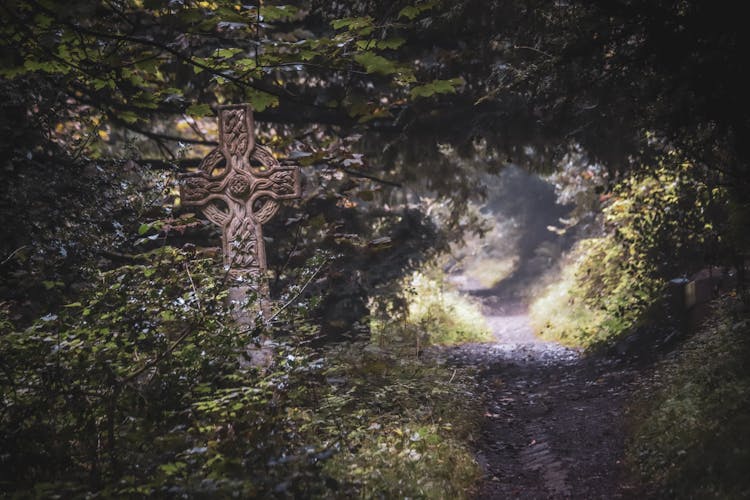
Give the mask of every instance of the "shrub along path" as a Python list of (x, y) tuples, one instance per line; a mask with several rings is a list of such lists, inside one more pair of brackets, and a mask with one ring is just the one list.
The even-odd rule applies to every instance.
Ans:
[(623, 461), (625, 441), (624, 405), (636, 385), (638, 370), (617, 359), (602, 357), (585, 357), (578, 351), (538, 339), (529, 325), (525, 307), (521, 302), (485, 294), (463, 279), (462, 289), (481, 298), (483, 311), (495, 337), (495, 343), (467, 344), (440, 349), (438, 355), (451, 364), (478, 368), (485, 391), (486, 407), (480, 438), (476, 444), (476, 455), (485, 472), (485, 478), (476, 496), (480, 498), (608, 498), (631, 498), (639, 493), (626, 481)]

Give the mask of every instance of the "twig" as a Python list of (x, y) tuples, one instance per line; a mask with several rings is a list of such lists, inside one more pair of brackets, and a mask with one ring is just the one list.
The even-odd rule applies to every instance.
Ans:
[(269, 65), (258, 66), (264, 68), (273, 68), (293, 66), (299, 66), (312, 67), (336, 71), (342, 71), (355, 74), (362, 75), (368, 75), (368, 72), (344, 68), (338, 68), (321, 64), (305, 62), (303, 61), (292, 61), (290, 62), (285, 62)]
[(176, 159), (175, 155), (164, 145), (163, 140), (158, 139), (154, 139), (155, 142), (160, 151), (167, 156), (171, 158), (172, 161), (175, 161)]
[(394, 187), (401, 188), (403, 184), (396, 182), (387, 180), (374, 176), (353, 170), (342, 167), (334, 167), (339, 170), (348, 174), (356, 177), (365, 178), (373, 181)]
[(298, 226), (295, 234), (295, 238), (294, 243), (291, 249), (288, 254), (284, 264), (278, 272), (277, 271), (276, 277), (275, 284), (278, 284), (281, 275), (286, 269), (291, 260), (293, 254), (297, 250), (301, 234), (301, 226)]
[(200, 129), (195, 122), (195, 120), (191, 119), (185, 114), (183, 112), (183, 118), (185, 121), (196, 134), (197, 135), (204, 141), (208, 141), (208, 139), (205, 135)]
[(215, 146), (219, 144), (214, 141), (206, 141), (197, 139), (193, 139), (170, 135), (157, 133), (141, 129), (132, 125), (122, 120), (117, 119), (116, 116), (110, 116), (110, 119), (114, 122), (132, 131), (154, 140), (164, 140), (189, 144), (204, 145)]
[(94, 135), (98, 134), (99, 128), (100, 126), (97, 124), (91, 132), (87, 134), (86, 138), (73, 154), (72, 161), (75, 162), (79, 159), (85, 148), (89, 143), (94, 136)]
[(99, 254), (111, 260), (119, 260), (129, 262), (135, 262), (148, 263), (149, 259), (143, 254), (130, 254), (118, 252), (108, 250), (104, 250), (99, 252)]
[(203, 310), (202, 305), (199, 294), (195, 286), (192, 276), (190, 272), (189, 266), (187, 261), (185, 261), (184, 266), (192, 288), (196, 298), (198, 306), (198, 309), (202, 312)]
[(15, 250), (5, 259), (1, 262), (0, 261), (0, 265), (3, 265), (13, 258), (13, 256), (19, 252), (27, 247), (27, 245), (23, 245)]
[(550, 59), (554, 59), (554, 56), (549, 53), (539, 49), (531, 46), (519, 45), (514, 45), (513, 49), (523, 49), (532, 51), (542, 55)]
[(301, 296), (301, 295), (307, 288), (325, 266), (329, 263), (329, 259), (326, 259), (313, 273), (297, 294), (288, 301), (266, 320), (266, 323), (270, 323), (272, 321), (282, 312)]
[(134, 372), (123, 378), (117, 380), (117, 384), (123, 385), (128, 383), (133, 380), (146, 371), (160, 363), (163, 359), (172, 353), (176, 347), (186, 339), (191, 332), (191, 328), (187, 327), (183, 331), (180, 336), (170, 345), (168, 349), (160, 354), (152, 361), (145, 364)]
[[(382, 179), (379, 177), (354, 170), (345, 167), (341, 167), (337, 165), (331, 165), (323, 163), (320, 163), (313, 166), (320, 168), (335, 168), (335, 169), (350, 175), (354, 177), (359, 177), (384, 184), (388, 186), (391, 186), (399, 188), (404, 186), (399, 182), (390, 181), (386, 179)], [(281, 162), (285, 164), (289, 162)]]

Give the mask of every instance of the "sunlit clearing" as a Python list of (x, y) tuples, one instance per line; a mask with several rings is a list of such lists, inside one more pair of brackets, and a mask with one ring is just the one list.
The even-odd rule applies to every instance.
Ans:
[(478, 304), (442, 281), (442, 273), (433, 272), (418, 272), (413, 274), (409, 281), (407, 297), (408, 303), (408, 323), (424, 331), (429, 343), (436, 344), (453, 343), (475, 341), (489, 341), (492, 337)]

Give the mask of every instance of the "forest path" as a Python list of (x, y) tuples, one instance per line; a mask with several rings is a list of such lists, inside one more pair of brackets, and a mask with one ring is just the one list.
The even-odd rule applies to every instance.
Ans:
[(519, 300), (505, 299), (485, 293), (463, 275), (454, 280), (464, 292), (478, 297), (495, 338), (493, 343), (467, 344), (441, 349), (440, 354), (448, 364), (478, 368), (485, 393), (486, 406), (480, 437), (476, 445), (476, 455), (486, 474), (476, 497), (483, 499), (608, 498), (631, 498), (637, 493), (625, 480), (623, 462), (625, 438), (624, 405), (637, 380), (637, 370), (615, 359), (583, 356), (579, 351), (537, 338), (531, 329), (525, 305)]

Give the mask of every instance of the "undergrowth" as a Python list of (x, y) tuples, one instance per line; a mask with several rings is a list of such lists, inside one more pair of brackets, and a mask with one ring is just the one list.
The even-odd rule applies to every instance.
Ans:
[[(0, 307), (0, 395), (0, 493), (24, 497), (143, 496), (173, 497), (352, 498), (459, 498), (469, 493), (479, 474), (468, 447), (474, 422), (479, 412), (473, 378), (465, 372), (434, 365), (393, 343), (379, 348), (366, 339), (311, 348), (309, 340), (317, 335), (317, 326), (310, 323), (303, 300), (283, 312), (273, 327), (237, 330), (224, 304), (225, 292), (220, 263), (168, 247), (143, 255), (139, 263), (102, 272), (91, 290), (53, 314), (47, 314), (27, 328), (14, 324), (6, 308)], [(275, 356), (269, 369), (258, 369), (240, 362), (247, 345), (258, 341), (260, 333), (273, 339)]]
[(748, 498), (750, 494), (750, 438), (746, 430), (750, 427), (750, 365), (746, 362), (750, 356), (750, 313), (735, 296), (726, 296), (713, 303), (713, 314), (680, 349), (658, 367), (652, 380), (645, 384), (643, 394), (633, 406), (632, 416), (635, 435), (628, 446), (630, 462), (643, 481), (657, 490), (661, 496), (681, 498)]
[(531, 304), (530, 315), (532, 324), (542, 337), (571, 345), (586, 347), (608, 342), (637, 327), (661, 298), (668, 280), (700, 268), (707, 257), (715, 258), (721, 241), (719, 221), (726, 206), (726, 194), (723, 190), (710, 187), (700, 169), (688, 163), (678, 163), (678, 158), (673, 155), (663, 159), (659, 166), (623, 180), (604, 200), (600, 235), (579, 241), (563, 261), (559, 278), (540, 292)]
[(490, 289), (510, 276), (517, 267), (519, 258), (515, 257), (509, 257), (499, 258), (489, 256), (485, 258), (470, 259), (464, 272), (466, 276), (477, 281), (483, 288)]
[(393, 343), (414, 348), (417, 353), (426, 345), (451, 344), (466, 342), (483, 342), (491, 340), (491, 333), (478, 304), (462, 294), (446, 281), (443, 273), (434, 267), (429, 267), (414, 273), (403, 281), (402, 288), (403, 292), (399, 301), (382, 301), (371, 304), (372, 318), (372, 340), (380, 345)]
[(530, 321), (535, 330), (545, 339), (558, 341), (566, 345), (589, 347), (615, 338), (636, 325), (648, 308), (657, 300), (662, 283), (646, 274), (632, 273), (622, 266), (625, 252), (610, 235), (579, 241), (564, 261), (558, 280), (547, 286), (530, 306)]
[(324, 468), (325, 472), (351, 489), (351, 493), (367, 498), (465, 498), (481, 474), (467, 443), (475, 438), (472, 433), (478, 428), (479, 402), (473, 378), (465, 372), (452, 370), (419, 360), (402, 352), (355, 344), (342, 346), (326, 374), (331, 389), (321, 403), (321, 427), (317, 429), (340, 443), (341, 449)]

